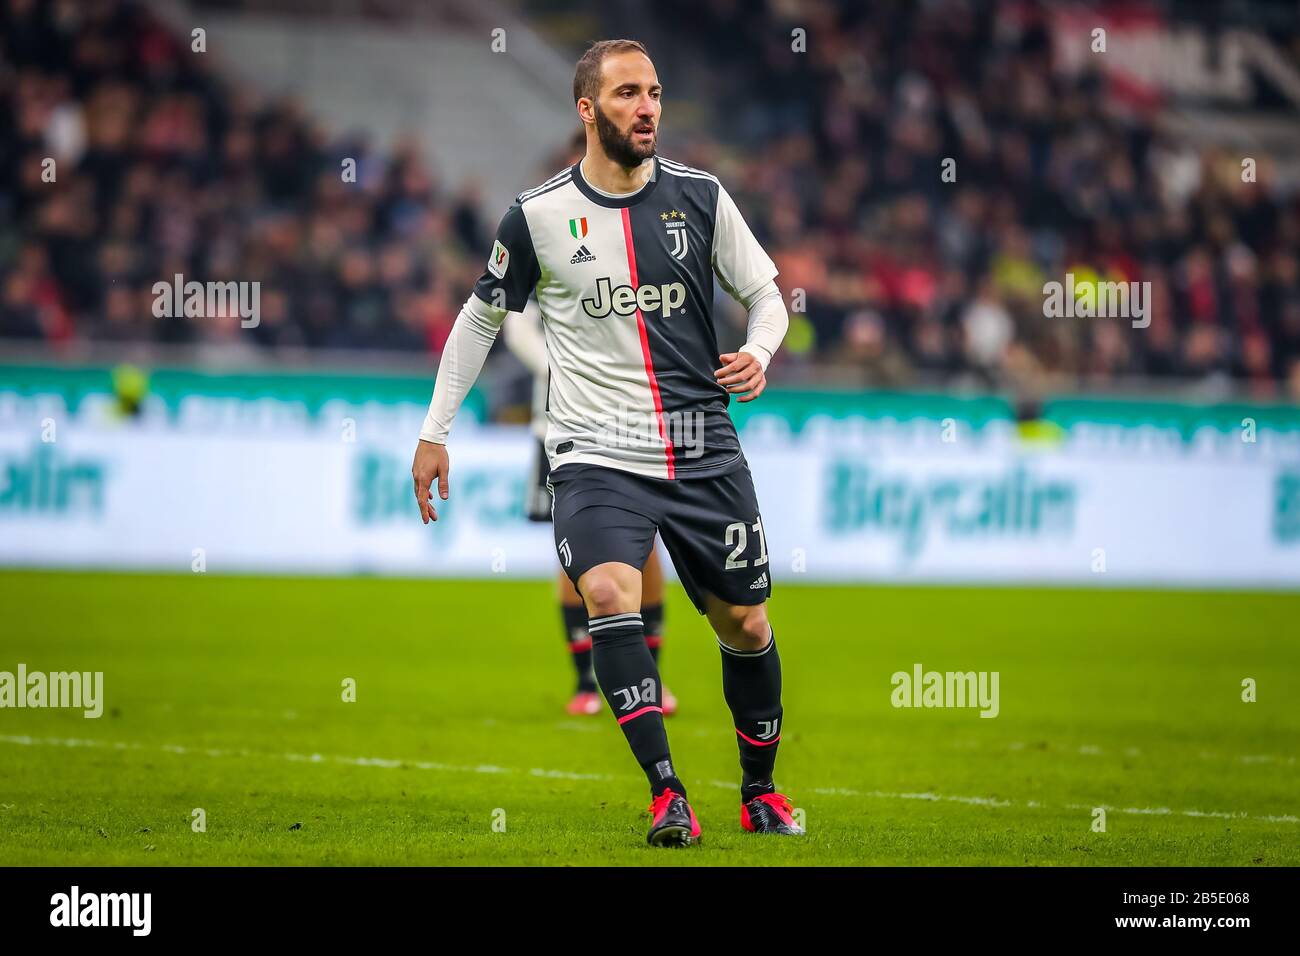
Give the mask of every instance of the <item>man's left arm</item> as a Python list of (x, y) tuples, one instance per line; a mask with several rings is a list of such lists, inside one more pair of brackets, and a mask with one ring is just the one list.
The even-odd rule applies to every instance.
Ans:
[(781, 294), (774, 281), (777, 269), (755, 238), (726, 190), (719, 185), (712, 257), (714, 270), (725, 290), (748, 310), (746, 343), (736, 352), (719, 355), (722, 366), (715, 373), (715, 378), (731, 393), (740, 395), (739, 402), (752, 401), (762, 393), (766, 385), (765, 371), (788, 329), (788, 316)]

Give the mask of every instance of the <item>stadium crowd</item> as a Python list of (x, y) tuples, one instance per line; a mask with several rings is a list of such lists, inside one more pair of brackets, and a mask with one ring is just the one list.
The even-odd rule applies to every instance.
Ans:
[[(855, 4), (814, 3), (800, 17), (817, 54), (791, 54), (791, 18), (775, 3), (763, 14), (728, 0), (664, 0), (663, 16), (691, 16), (694, 43), (709, 51), (712, 89), (690, 94), (723, 107), (716, 135), (673, 138), (669, 96), (664, 152), (720, 174), (779, 267), (793, 322), (781, 362), (792, 376), (874, 387), (965, 382), (1030, 390), (1101, 385), (1131, 376), (1229, 382), (1258, 398), (1300, 395), (1300, 200), (1276, 189), (1267, 157), (1260, 158), (1255, 182), (1242, 182), (1240, 155), (1191, 147), (1160, 132), (1150, 117), (1116, 111), (1103, 77), (1054, 70), (1050, 38), (1040, 22), (1007, 31), (994, 5), (885, 3), (859, 14)], [(412, 139), (385, 154), (352, 137), (331, 137), (291, 102), (269, 101), (209, 71), (180, 38), (127, 0), (93, 4), (0, 0), (0, 339), (199, 341), (438, 352), (480, 267), (492, 233), (473, 184), (443, 184)], [(261, 325), (154, 317), (152, 285), (176, 274), (204, 279), (262, 282)], [(1150, 327), (1137, 329), (1124, 320), (1046, 318), (1042, 285), (1075, 277), (1151, 282)], [(344, 157), (357, 159), (355, 185), (339, 177)], [(55, 158), (56, 183), (47, 182), (46, 157)]]
[[(1235, 379), (1252, 395), (1300, 394), (1300, 196), (1278, 194), (1268, 159), (1258, 159), (1255, 182), (1243, 182), (1241, 154), (1197, 149), (1160, 134), (1154, 117), (1119, 103), (1101, 73), (1055, 70), (1046, 6), (965, 2), (837, 4), (768, 4), (766, 16), (730, 0), (666, 0), (665, 17), (691, 17), (696, 37), (708, 37), (709, 74), (719, 79), (715, 100), (737, 105), (725, 140), (747, 145), (734, 165), (711, 144), (699, 144), (692, 164), (719, 169), (743, 196), (742, 207), (781, 267), (782, 287), (808, 290), (807, 335), (820, 360), (866, 370), (866, 380), (904, 385), (920, 371), (1043, 386), (1082, 385), (1128, 376)], [(1068, 271), (1081, 283), (1092, 278), (1151, 282), (1151, 325), (1139, 330), (1120, 320), (1044, 318), (1044, 282), (1063, 282)], [(1292, 32), (1278, 47), (1300, 52), (1300, 19), (1292, 18)], [(790, 54), (797, 28), (817, 55)]]
[[(137, 5), (121, 1), (93, 5), (4, 0), (0, 81), (0, 198), (0, 336), (96, 340), (207, 341), (438, 352), (490, 243), (472, 185), (453, 192), (437, 181), (413, 138), (384, 156), (356, 138), (331, 138), (292, 102), (267, 102), (208, 71), (208, 58), (191, 56), (188, 37), (177, 37)], [(152, 285), (178, 274), (201, 281), (260, 281), (260, 324), (241, 331), (237, 316), (221, 322), (154, 315)], [(55, 182), (42, 178), (44, 158), (54, 157)], [(344, 181), (344, 158), (355, 160), (355, 183)]]

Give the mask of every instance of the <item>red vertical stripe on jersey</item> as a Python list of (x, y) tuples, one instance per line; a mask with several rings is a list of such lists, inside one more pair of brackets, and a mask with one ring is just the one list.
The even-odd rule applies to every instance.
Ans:
[[(636, 315), (644, 363), (652, 396), (660, 435), (665, 445), (667, 477), (672, 480), (675, 476), (675, 464), (673, 447), (667, 436), (660, 393), (652, 361), (645, 323), (641, 310), (636, 308)], [(630, 277), (630, 283), (634, 290), (639, 287), (632, 230), (628, 208), (622, 208), (621, 213)]]

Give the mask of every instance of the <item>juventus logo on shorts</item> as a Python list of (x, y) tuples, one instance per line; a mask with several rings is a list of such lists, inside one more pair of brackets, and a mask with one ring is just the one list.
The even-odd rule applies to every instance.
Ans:
[(572, 555), (567, 536), (559, 542), (558, 549), (562, 562), (566, 568), (571, 566), (572, 559)]

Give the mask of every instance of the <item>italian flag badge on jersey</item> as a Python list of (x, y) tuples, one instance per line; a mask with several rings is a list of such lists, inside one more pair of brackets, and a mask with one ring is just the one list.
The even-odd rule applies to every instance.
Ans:
[(569, 226), (572, 236), (576, 239), (580, 239), (585, 238), (588, 232), (588, 225), (586, 216), (579, 218), (574, 218), (569, 220)]

